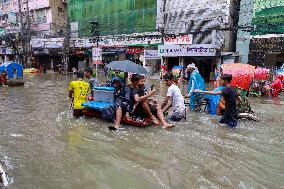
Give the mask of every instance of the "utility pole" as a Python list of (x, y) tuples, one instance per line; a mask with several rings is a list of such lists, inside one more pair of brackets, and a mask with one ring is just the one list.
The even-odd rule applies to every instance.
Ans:
[[(88, 22), (91, 24), (91, 32), (94, 39), (95, 37), (96, 44), (97, 49), (99, 46), (99, 37), (100, 33), (99, 28), (99, 22), (97, 21), (92, 21)], [(96, 78), (98, 78), (98, 64), (96, 64)]]
[[(21, 8), (21, 0), (18, 0), (18, 12), (20, 24), (20, 32), (19, 43), (20, 41), (23, 48), (23, 52), (25, 52), (24, 43), (24, 36), (23, 38), (24, 34), (23, 25), (23, 20)], [(18, 53), (19, 63), (22, 64), (23, 64), (19, 51), (19, 44), (18, 47)]]
[(31, 56), (30, 41), (30, 14), (28, 0), (26, 0), (26, 12), (27, 26), (26, 35), (27, 41), (26, 39), (27, 44), (26, 42), (27, 50), (27, 64), (30, 68), (31, 66)]
[(69, 55), (70, 39), (71, 30), (70, 26), (69, 17), (67, 17), (67, 21), (66, 26), (67, 27), (66, 31), (65, 44), (64, 42), (63, 58), (64, 69), (66, 72), (66, 76), (68, 72)]

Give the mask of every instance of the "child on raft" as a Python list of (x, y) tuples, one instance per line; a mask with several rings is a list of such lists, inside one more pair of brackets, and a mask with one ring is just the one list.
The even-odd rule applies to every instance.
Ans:
[(170, 114), (170, 120), (173, 121), (179, 121), (185, 118), (185, 109), (184, 98), (180, 90), (177, 85), (175, 85), (174, 77), (173, 74), (169, 73), (166, 73), (164, 76), (165, 85), (169, 87), (167, 92), (167, 96), (164, 100), (161, 106), (162, 107), (162, 111), (165, 112), (171, 107), (173, 107), (172, 114), (171, 116)]
[(219, 95), (221, 94), (225, 101), (225, 110), (224, 114), (219, 121), (219, 123), (226, 124), (231, 127), (236, 127), (238, 122), (237, 121), (238, 113), (237, 115), (236, 103), (237, 95), (235, 89), (230, 86), (230, 82), (232, 81), (232, 75), (230, 74), (223, 74), (225, 75), (221, 76), (221, 82), (224, 87), (221, 91), (204, 91), (198, 90), (194, 91), (197, 93), (201, 93), (213, 95)]

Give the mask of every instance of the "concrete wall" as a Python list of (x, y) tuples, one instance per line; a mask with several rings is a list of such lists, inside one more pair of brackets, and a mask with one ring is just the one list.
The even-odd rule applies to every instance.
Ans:
[[(233, 44), (231, 40), (232, 38), (232, 32), (228, 31), (221, 31), (217, 29), (221, 28), (225, 28), (232, 25), (232, 21), (230, 13), (232, 9), (233, 3), (229, 0), (167, 0), (165, 6), (165, 26), (163, 20), (163, 8), (165, 0), (157, 0), (157, 29), (165, 27), (165, 34), (194, 33), (193, 40), (193, 44), (211, 44), (215, 40), (214, 37), (218, 36), (218, 47), (223, 50), (230, 51)], [(217, 31), (216, 35), (212, 35), (213, 30)]]
[(239, 19), (239, 24), (237, 25), (244, 27), (244, 29), (242, 29), (238, 30), (238, 34), (237, 41), (236, 50), (239, 54), (241, 63), (248, 63), (248, 58), (250, 41), (250, 37), (251, 35), (249, 31), (244, 31), (250, 29), (247, 27), (251, 27), (252, 26), (253, 10), (253, 0), (241, 0), (240, 12)]

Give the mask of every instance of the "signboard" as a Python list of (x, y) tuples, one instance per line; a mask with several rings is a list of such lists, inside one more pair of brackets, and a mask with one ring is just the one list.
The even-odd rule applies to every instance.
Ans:
[(215, 56), (216, 54), (216, 49), (210, 44), (197, 44), (195, 45), (160, 45), (158, 46), (158, 50), (159, 56), (171, 57), (188, 56)]
[(13, 24), (17, 23), (16, 13), (11, 11), (8, 13), (8, 21), (7, 19), (8, 22)]
[(6, 32), (5, 28), (0, 28), (0, 36), (7, 34), (6, 33)]
[(95, 64), (102, 64), (102, 49), (100, 48), (93, 48), (92, 53), (92, 57), (94, 65)]
[(15, 53), (14, 49), (10, 48), (6, 48), (6, 50), (5, 54), (14, 54)]
[(127, 49), (127, 53), (132, 54), (138, 54), (143, 53), (144, 49), (144, 47), (128, 47)]
[(114, 36), (116, 37), (104, 37), (100, 38), (99, 46), (112, 47), (116, 47), (127, 46), (136, 45), (147, 46), (151, 44), (161, 44), (162, 42), (162, 38), (158, 36), (118, 36), (120, 37)]
[(78, 30), (79, 26), (78, 28), (78, 22), (70, 22), (71, 37), (73, 38), (74, 36), (74, 38), (78, 37)]
[(90, 41), (92, 40), (88, 38), (74, 38), (76, 39), (71, 39), (70, 42), (70, 46), (76, 48), (92, 48), (94, 44)]
[(122, 47), (118, 48), (113, 48), (107, 47), (109, 48), (103, 48), (103, 50), (102, 54), (113, 54), (117, 53), (118, 54), (122, 54), (126, 53), (126, 48)]
[(161, 57), (160, 58), (158, 50), (145, 50), (144, 53), (144, 57), (146, 60), (155, 59), (160, 59)]
[(164, 37), (164, 44), (167, 45), (176, 45), (174, 44), (181, 45), (188, 45), (192, 44), (193, 39), (192, 35), (181, 35), (177, 36), (172, 36)]
[(45, 46), (45, 48), (63, 48), (64, 40), (64, 38), (49, 38), (51, 39), (46, 39)]
[(36, 39), (31, 39), (31, 44), (32, 48), (39, 48), (54, 49), (63, 48), (64, 42), (64, 38), (54, 38), (46, 39), (34, 38)]

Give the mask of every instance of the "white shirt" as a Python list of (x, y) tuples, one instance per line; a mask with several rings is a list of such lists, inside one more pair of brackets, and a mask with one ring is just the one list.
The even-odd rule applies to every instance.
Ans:
[(181, 93), (180, 89), (174, 84), (173, 84), (168, 88), (167, 95), (167, 96), (172, 98), (172, 102), (173, 112), (183, 112), (185, 109), (184, 98), (182, 94)]

